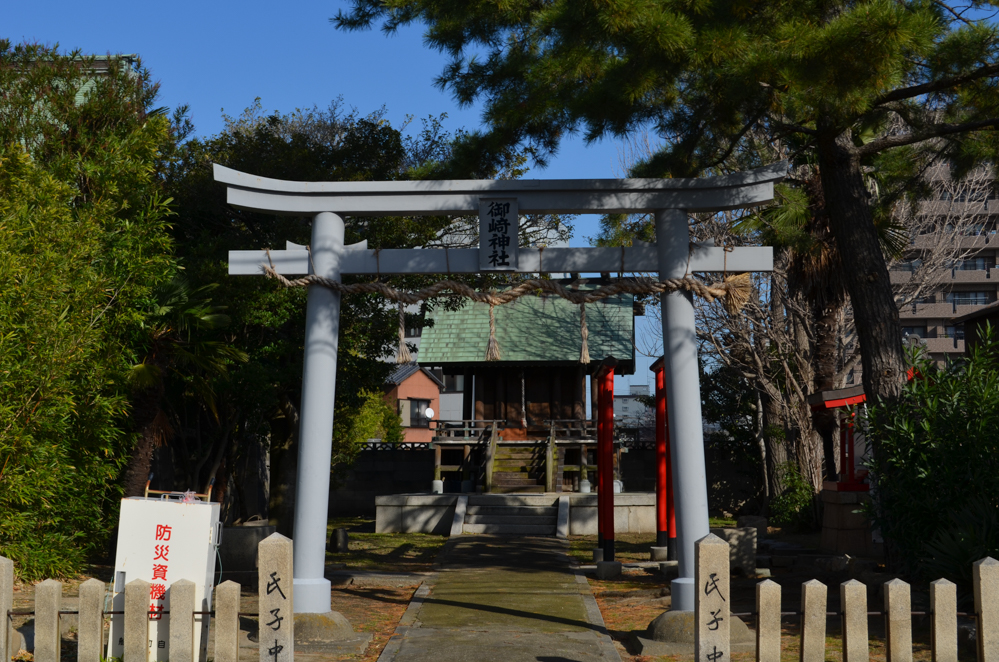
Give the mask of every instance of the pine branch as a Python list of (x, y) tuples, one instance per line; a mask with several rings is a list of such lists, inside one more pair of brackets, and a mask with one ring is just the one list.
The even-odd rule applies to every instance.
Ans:
[(888, 136), (871, 141), (857, 149), (857, 154), (862, 157), (876, 154), (887, 149), (918, 143), (933, 138), (967, 132), (983, 130), (991, 130), (999, 128), (999, 117), (985, 120), (955, 124), (940, 124), (932, 125), (923, 130), (900, 135)]
[(999, 63), (982, 67), (967, 74), (959, 76), (947, 77), (919, 85), (898, 89), (883, 95), (874, 101), (873, 106), (880, 106), (895, 101), (909, 99), (931, 93), (946, 90), (962, 84), (999, 74)]

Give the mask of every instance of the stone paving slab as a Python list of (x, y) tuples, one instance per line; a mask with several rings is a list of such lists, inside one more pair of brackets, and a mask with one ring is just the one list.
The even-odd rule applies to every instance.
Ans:
[(550, 538), (507, 538), (496, 536), (462, 536), (449, 542), (436, 577), (429, 579), (417, 592), (394, 635), (379, 658), (379, 662), (596, 662), (620, 662), (620, 657), (606, 630), (584, 576), (570, 569), (566, 541)]
[(601, 636), (595, 632), (572, 632), (546, 633), (512, 630), (494, 630), (454, 629), (444, 630), (413, 628), (406, 633), (404, 641), (392, 657), (386, 659), (387, 647), (378, 662), (390, 659), (396, 662), (423, 662), (432, 660), (436, 662), (598, 662), (619, 661), (619, 656), (610, 644), (614, 657), (609, 657), (601, 641)]

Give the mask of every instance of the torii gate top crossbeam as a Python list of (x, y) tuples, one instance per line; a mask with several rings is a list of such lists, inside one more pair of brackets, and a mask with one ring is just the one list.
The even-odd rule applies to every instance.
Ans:
[(215, 180), (227, 185), (227, 202), (235, 207), (287, 215), (308, 215), (324, 212), (358, 216), (478, 214), (480, 197), (512, 197), (518, 200), (520, 213), (640, 213), (669, 208), (694, 212), (739, 209), (769, 202), (773, 197), (773, 183), (783, 178), (787, 169), (785, 161), (753, 170), (724, 176), (684, 179), (476, 180), (353, 182), (295, 182), (255, 176), (214, 164)]

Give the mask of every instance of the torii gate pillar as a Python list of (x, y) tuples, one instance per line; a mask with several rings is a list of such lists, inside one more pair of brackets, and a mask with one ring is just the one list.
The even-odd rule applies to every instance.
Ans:
[[(668, 405), (674, 496), (680, 507), (676, 509), (677, 551), (680, 577), (672, 581), (672, 611), (694, 611), (695, 542), (709, 534), (708, 507), (704, 453), (700, 390), (694, 310), (691, 292), (678, 291), (661, 295), (663, 334), (664, 377)], [(688, 267), (689, 245), (689, 229), (687, 215), (683, 210), (668, 209), (655, 212), (656, 233), (660, 280), (683, 277)]]
[[(325, 287), (312, 286), (308, 288), (298, 464), (294, 524), (294, 613), (325, 613), (331, 611), (331, 583), (324, 576), (332, 439), (341, 294)], [(311, 244), (311, 272), (340, 282), (345, 229), (343, 219), (334, 213), (322, 212), (314, 215)]]

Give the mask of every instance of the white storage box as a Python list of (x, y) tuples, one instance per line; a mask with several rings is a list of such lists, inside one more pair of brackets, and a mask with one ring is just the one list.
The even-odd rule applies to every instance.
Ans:
[[(116, 552), (113, 591), (113, 611), (120, 612), (124, 610), (125, 585), (137, 578), (151, 583), (149, 611), (169, 612), (170, 584), (184, 578), (195, 583), (195, 611), (210, 612), (217, 550), (220, 539), (219, 504), (196, 500), (189, 502), (159, 498), (134, 497), (122, 500)], [(163, 662), (169, 659), (169, 614), (150, 615), (149, 632), (149, 661)], [(124, 616), (117, 614), (112, 616), (107, 658), (122, 658), (124, 650)], [(210, 618), (206, 615), (194, 615), (194, 641), (201, 646), (194, 659), (206, 660)]]

